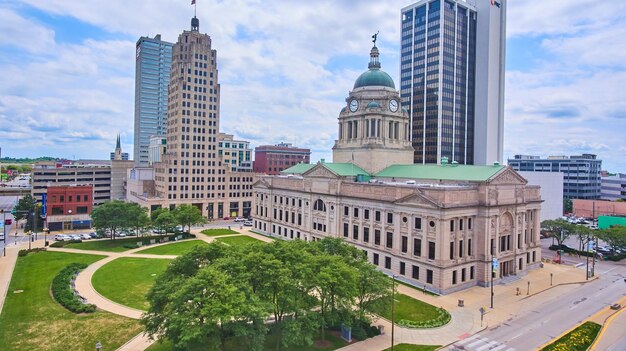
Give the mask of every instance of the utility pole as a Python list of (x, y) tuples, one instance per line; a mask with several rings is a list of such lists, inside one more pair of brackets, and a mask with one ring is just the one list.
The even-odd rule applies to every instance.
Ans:
[(394, 310), (395, 300), (395, 281), (396, 275), (392, 273), (392, 291), (391, 312), (391, 323), (392, 321), (391, 328), (391, 351), (395, 350), (394, 349), (394, 332), (395, 332), (394, 328), (395, 322), (394, 318), (394, 314), (395, 308)]

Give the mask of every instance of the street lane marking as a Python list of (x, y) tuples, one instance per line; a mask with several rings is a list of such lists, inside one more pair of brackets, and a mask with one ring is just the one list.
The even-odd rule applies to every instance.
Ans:
[(498, 351), (508, 346), (505, 344), (501, 344), (495, 348), (488, 350), (491, 351)]
[(496, 341), (493, 341), (489, 343), (476, 349), (476, 351), (491, 350), (491, 347), (494, 347), (498, 345), (500, 343)]
[(523, 335), (523, 333), (521, 333), (517, 335), (512, 338), (511, 340), (513, 340)]
[(476, 346), (482, 343), (487, 342), (490, 340), (488, 339), (483, 340), (482, 338), (477, 338), (480, 340), (471, 343), (465, 346), (469, 348)]
[(462, 345), (467, 343), (477, 338), (478, 338), (478, 334), (474, 334), (476, 335), (471, 336), (460, 341), (455, 344), (459, 345)]

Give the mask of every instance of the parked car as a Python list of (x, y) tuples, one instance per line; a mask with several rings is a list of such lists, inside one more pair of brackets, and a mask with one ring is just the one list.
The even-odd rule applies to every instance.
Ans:
[(245, 222), (246, 220), (246, 219), (238, 217), (235, 217), (234, 221), (237, 222)]
[(89, 240), (93, 238), (87, 233), (84, 233), (80, 235), (81, 239), (84, 240)]
[(13, 220), (9, 218), (7, 220), (6, 218), (4, 224), (7, 225), (11, 225), (13, 222)]
[(156, 228), (152, 230), (153, 233), (158, 234), (164, 234), (167, 232), (163, 229), (160, 229)]
[(54, 240), (59, 241), (63, 241), (70, 240), (70, 239), (67, 235), (61, 234), (57, 234), (56, 236), (55, 234)]
[(117, 237), (126, 237), (127, 235), (128, 234), (121, 232), (119, 232), (114, 235)]
[(245, 226), (253, 226), (253, 222), (251, 221), (244, 221), (243, 224)]
[(90, 232), (88, 235), (93, 239), (97, 239), (99, 236), (94, 232)]
[(223, 217), (223, 220), (230, 220), (230, 217)]
[(70, 235), (71, 240), (83, 241), (82, 240), (82, 239), (80, 235)]

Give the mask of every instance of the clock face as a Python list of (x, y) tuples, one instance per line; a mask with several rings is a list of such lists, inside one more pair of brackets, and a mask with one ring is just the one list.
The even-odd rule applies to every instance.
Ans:
[(389, 103), (389, 108), (392, 112), (396, 112), (398, 109), (398, 102), (395, 100), (390, 100)]
[(358, 101), (356, 100), (352, 100), (350, 103), (349, 107), (351, 112), (355, 112), (358, 108)]

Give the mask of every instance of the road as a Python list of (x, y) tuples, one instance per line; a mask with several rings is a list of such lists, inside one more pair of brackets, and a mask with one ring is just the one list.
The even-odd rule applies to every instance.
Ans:
[[(560, 286), (529, 298), (525, 302), (526, 307), (524, 311), (500, 325), (488, 329), (453, 345), (447, 350), (489, 351), (533, 350), (553, 339), (626, 295), (626, 285), (624, 281), (626, 274), (626, 266), (602, 262), (597, 264), (596, 271), (601, 275), (599, 279), (591, 283)], [(615, 337), (618, 341), (624, 335)]]

